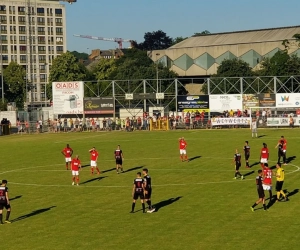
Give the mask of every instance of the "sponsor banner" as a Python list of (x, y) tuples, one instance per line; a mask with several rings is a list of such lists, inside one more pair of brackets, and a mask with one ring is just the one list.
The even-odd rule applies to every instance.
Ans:
[(244, 112), (246, 110), (250, 110), (250, 107), (259, 107), (259, 99), (258, 95), (254, 94), (244, 94), (242, 95), (243, 97), (243, 108)]
[(300, 93), (283, 93), (281, 94), (276, 94), (276, 107), (280, 108), (293, 107), (300, 107)]
[[(267, 118), (267, 126), (274, 126), (278, 127), (283, 126), (289, 126), (289, 124), (290, 118), (288, 117), (279, 117), (275, 118)], [(300, 126), (300, 118), (296, 117), (293, 117), (294, 122), (294, 126)]]
[(177, 96), (177, 106), (178, 112), (186, 112), (190, 111), (190, 112), (194, 111), (194, 112), (198, 110), (198, 111), (202, 111), (209, 112), (209, 95), (193, 95), (188, 96)]
[(238, 110), (236, 109), (242, 110), (243, 106), (243, 102), (242, 95), (240, 94), (225, 94), (221, 95), (210, 95), (209, 98), (209, 104), (210, 104), (209, 108), (211, 112), (222, 112), (225, 110)]
[(84, 87), (84, 83), (80, 81), (76, 81), (78, 82), (53, 82), (52, 84), (53, 100), (53, 110), (54, 114), (82, 114), (83, 112), (83, 107)]
[(214, 126), (218, 126), (235, 125), (249, 125), (250, 127), (251, 118), (247, 117), (236, 117), (231, 118), (212, 118), (212, 125)]
[(264, 107), (276, 107), (276, 96), (275, 94), (271, 94), (268, 93), (264, 94), (258, 94), (259, 103), (259, 107), (263, 108)]
[(114, 100), (113, 97), (101, 97), (99, 98), (85, 98), (84, 101), (84, 113), (87, 114), (113, 114), (115, 110)]

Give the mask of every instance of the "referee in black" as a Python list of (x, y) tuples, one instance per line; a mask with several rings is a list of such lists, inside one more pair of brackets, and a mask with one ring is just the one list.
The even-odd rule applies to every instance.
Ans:
[(2, 180), (2, 182), (0, 188), (0, 224), (4, 224), (2, 218), (3, 220), (3, 209), (5, 208), (7, 211), (6, 216), (5, 223), (11, 223), (9, 220), (10, 215), (11, 211), (11, 208), (9, 199), (8, 195), (7, 180)]

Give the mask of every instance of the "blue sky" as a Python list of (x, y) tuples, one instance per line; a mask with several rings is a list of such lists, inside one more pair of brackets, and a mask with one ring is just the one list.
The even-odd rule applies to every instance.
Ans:
[[(176, 0), (77, 0), (78, 2), (71, 5), (66, 4), (67, 20), (67, 49), (71, 51), (76, 50), (79, 52), (89, 52), (93, 49), (112, 49), (118, 47), (117, 43), (112, 42), (98, 41), (74, 37), (73, 34), (78, 34), (107, 37), (109, 38), (118, 37), (135, 40), (138, 42), (142, 42), (145, 33), (159, 30), (165, 31), (169, 37), (185, 36), (190, 36), (197, 32), (208, 30), (212, 33), (242, 30), (268, 28), (300, 25), (299, 18), (299, 14), (300, 0), (217, 0), (186, 0), (182, 1)], [(129, 46), (125, 42), (124, 47)]]

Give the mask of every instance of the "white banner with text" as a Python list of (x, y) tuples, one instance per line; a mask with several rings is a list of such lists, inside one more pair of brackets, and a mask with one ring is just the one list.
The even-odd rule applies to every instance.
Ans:
[(219, 126), (236, 125), (250, 125), (251, 118), (247, 117), (235, 117), (231, 118), (212, 118), (211, 123), (212, 121), (212, 126)]

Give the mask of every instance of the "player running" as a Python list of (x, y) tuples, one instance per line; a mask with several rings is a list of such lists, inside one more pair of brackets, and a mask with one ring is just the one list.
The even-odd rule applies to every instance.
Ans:
[(100, 173), (100, 171), (97, 165), (97, 162), (99, 154), (98, 153), (96, 149), (95, 148), (94, 146), (93, 148), (89, 150), (91, 162), (90, 160), (91, 172), (92, 176), (94, 173), (94, 168), (96, 169), (98, 176)]
[(244, 177), (239, 171), (240, 166), (241, 168), (241, 155), (238, 151), (238, 149), (236, 149), (236, 154), (235, 152), (233, 161), (235, 165), (235, 177), (232, 179), (237, 179), (237, 176), (239, 176), (243, 181)]
[(124, 159), (123, 152), (120, 148), (120, 145), (118, 145), (116, 150), (114, 151), (114, 155), (116, 162), (116, 170), (118, 175), (119, 173), (119, 168), (123, 174), (124, 173), (123, 166), (122, 164)]
[(11, 209), (8, 193), (7, 180), (2, 180), (2, 182), (0, 188), (0, 224), (4, 224), (2, 219), (3, 217), (3, 210), (4, 208), (7, 210), (5, 222), (6, 223), (10, 224), (9, 217), (10, 217)]
[(68, 143), (66, 146), (66, 148), (65, 148), (60, 152), (65, 156), (66, 168), (68, 171), (69, 163), (71, 164), (72, 159), (71, 159), (73, 152), (72, 147), (71, 149)]
[(246, 168), (250, 168), (249, 162), (250, 154), (250, 147), (248, 141), (245, 141), (244, 149), (244, 153), (246, 164)]
[(263, 204), (264, 211), (268, 210), (265, 204), (265, 196), (263, 188), (263, 174), (262, 170), (258, 170), (258, 176), (256, 178), (256, 183), (258, 195), (259, 199), (249, 208), (254, 212), (254, 207), (255, 207), (260, 203), (262, 202)]
[(286, 158), (287, 141), (284, 137), (285, 136), (281, 136), (281, 137), (277, 144), (275, 148), (278, 148), (278, 163), (280, 163), (280, 159), (282, 155), (283, 158), (283, 164), (286, 165), (287, 165)]
[(144, 196), (145, 200), (148, 205), (148, 209), (147, 213), (153, 213), (155, 210), (151, 203), (152, 187), (152, 182), (151, 178), (148, 173), (148, 169), (146, 168), (143, 169), (144, 183)]
[(132, 194), (133, 199), (132, 208), (130, 213), (134, 213), (134, 212), (136, 201), (139, 197), (140, 198), (142, 205), (143, 213), (145, 213), (144, 195), (144, 180), (141, 176), (141, 173), (139, 172), (138, 171), (137, 176), (134, 180)]
[(263, 143), (263, 148), (261, 149), (260, 158), (260, 163), (263, 170), (264, 168), (264, 164), (267, 163), (268, 163), (269, 155), (269, 151), (267, 147), (267, 144), (265, 143)]
[(75, 180), (76, 182), (77, 187), (79, 184), (79, 171), (81, 168), (81, 163), (79, 159), (79, 157), (77, 154), (74, 159), (73, 159), (71, 163), (72, 177), (72, 185), (75, 185)]
[(272, 170), (268, 167), (268, 163), (264, 163), (263, 176), (263, 189), (264, 191), (268, 191), (269, 193), (270, 201), (271, 203), (272, 197)]
[(283, 196), (285, 201), (288, 201), (288, 199), (286, 195), (282, 189), (282, 188), (284, 181), (285, 176), (284, 174), (284, 170), (281, 166), (281, 163), (277, 163), (276, 168), (277, 168), (276, 175), (277, 180), (276, 183), (277, 198), (276, 202), (280, 201), (280, 197), (281, 195)]
[(185, 137), (181, 137), (180, 139), (179, 137), (179, 144), (180, 154), (180, 158), (182, 162), (187, 161), (187, 162), (189, 161), (188, 158), (186, 150), (187, 144), (187, 143), (184, 138)]

